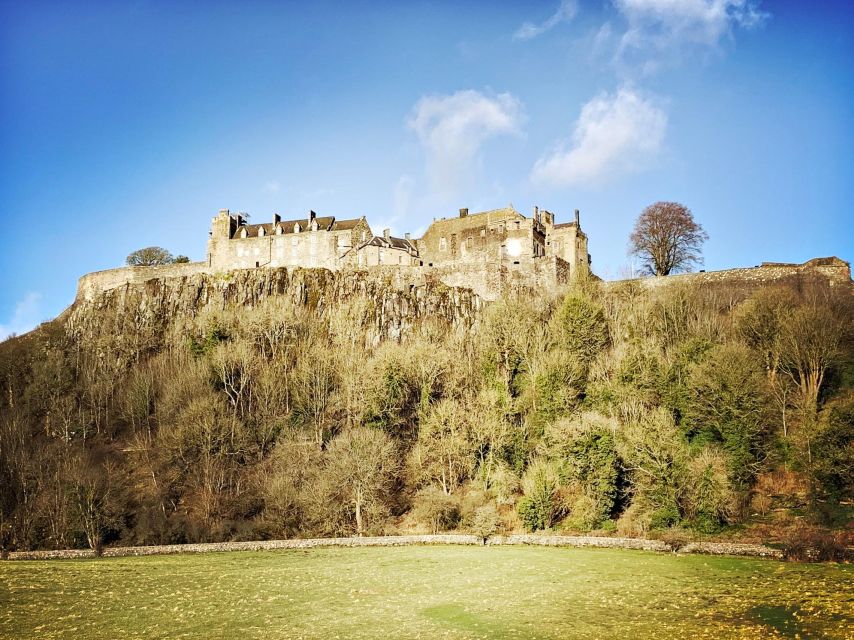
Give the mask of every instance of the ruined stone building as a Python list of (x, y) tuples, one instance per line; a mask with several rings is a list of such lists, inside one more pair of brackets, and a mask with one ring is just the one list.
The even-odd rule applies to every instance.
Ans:
[(589, 271), (588, 239), (581, 229), (578, 210), (572, 222), (556, 224), (554, 213), (536, 208), (530, 219), (510, 206), (505, 208), (470, 214), (467, 208), (460, 209), (458, 217), (436, 219), (420, 239), (392, 237), (387, 229), (380, 236), (374, 235), (365, 218), (338, 220), (333, 216), (318, 216), (312, 211), (307, 218), (283, 221), (277, 213), (271, 223), (249, 224), (243, 214), (223, 210), (213, 219), (208, 246), (208, 267), (219, 270), (268, 267), (320, 267), (332, 270), (379, 266), (417, 267), (447, 270), (480, 265), (520, 272), (534, 270), (547, 260), (555, 272), (567, 277)]

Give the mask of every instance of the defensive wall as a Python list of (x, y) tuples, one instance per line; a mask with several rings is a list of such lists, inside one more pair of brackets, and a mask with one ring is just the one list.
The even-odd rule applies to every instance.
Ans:
[[(514, 290), (528, 289), (546, 291), (569, 283), (571, 271), (570, 265), (560, 258), (552, 256), (535, 259), (522, 269), (497, 262), (469, 263), (433, 267), (404, 265), (396, 266), (351, 267), (340, 270), (344, 276), (361, 273), (372, 274), (387, 278), (392, 286), (399, 290), (431, 283), (441, 283), (448, 287), (469, 289), (482, 300), (491, 301)], [(91, 302), (101, 293), (124, 287), (144, 284), (153, 280), (185, 279), (202, 274), (248, 273), (284, 269), (292, 272), (304, 268), (286, 267), (225, 270), (210, 266), (205, 261), (179, 264), (124, 267), (90, 273), (81, 277), (78, 282), (77, 302)]]
[(652, 290), (675, 286), (687, 285), (703, 287), (720, 287), (725, 286), (739, 288), (750, 291), (762, 286), (777, 284), (790, 286), (798, 290), (815, 283), (825, 283), (831, 287), (843, 287), (852, 285), (850, 264), (836, 257), (814, 258), (802, 264), (766, 262), (754, 267), (738, 268), (716, 271), (678, 274), (666, 276), (657, 276), (604, 282), (604, 286), (609, 287), (623, 286), (627, 283), (634, 283)]

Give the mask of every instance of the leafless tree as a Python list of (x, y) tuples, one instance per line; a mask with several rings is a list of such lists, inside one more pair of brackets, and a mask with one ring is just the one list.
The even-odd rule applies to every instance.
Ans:
[(677, 202), (657, 202), (644, 209), (637, 221), (630, 237), (630, 253), (640, 258), (643, 271), (651, 275), (662, 276), (674, 272), (690, 270), (692, 265), (702, 263), (701, 246), (708, 236), (699, 223), (695, 222), (690, 209)]

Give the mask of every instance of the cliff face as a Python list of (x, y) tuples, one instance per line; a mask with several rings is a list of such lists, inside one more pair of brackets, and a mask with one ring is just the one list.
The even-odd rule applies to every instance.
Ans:
[(109, 335), (143, 335), (155, 340), (171, 329), (174, 323), (193, 318), (205, 309), (220, 310), (255, 307), (277, 299), (284, 300), (322, 314), (336, 305), (361, 297), (370, 301), (371, 339), (376, 342), (385, 339), (397, 339), (406, 334), (418, 321), (430, 317), (440, 318), (453, 327), (469, 328), (475, 323), (484, 302), (469, 289), (449, 287), (438, 281), (424, 280), (415, 283), (397, 270), (334, 272), (323, 269), (248, 269), (215, 274), (203, 272), (175, 272), (184, 275), (162, 274), (153, 268), (149, 279), (140, 278), (109, 289), (84, 289), (81, 282), (81, 294), (63, 317), (69, 334), (78, 339), (90, 340)]

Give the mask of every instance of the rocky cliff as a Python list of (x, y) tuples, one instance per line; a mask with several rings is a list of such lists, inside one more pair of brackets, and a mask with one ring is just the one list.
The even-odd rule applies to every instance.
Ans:
[(361, 297), (370, 301), (371, 340), (398, 339), (421, 320), (430, 317), (440, 318), (453, 327), (468, 328), (475, 323), (483, 304), (482, 299), (468, 288), (449, 287), (437, 280), (425, 279), (414, 281), (405, 273), (393, 268), (364, 271), (330, 271), (323, 269), (252, 269), (215, 273), (167, 268), (150, 268), (148, 278), (139, 276), (132, 280), (126, 279), (111, 287), (93, 286), (83, 278), (76, 302), (63, 316), (70, 336), (87, 340), (106, 335), (143, 335), (155, 340), (169, 330), (175, 322), (190, 320), (206, 309), (222, 310), (257, 307), (276, 299), (286, 301), (322, 314), (335, 305)]

